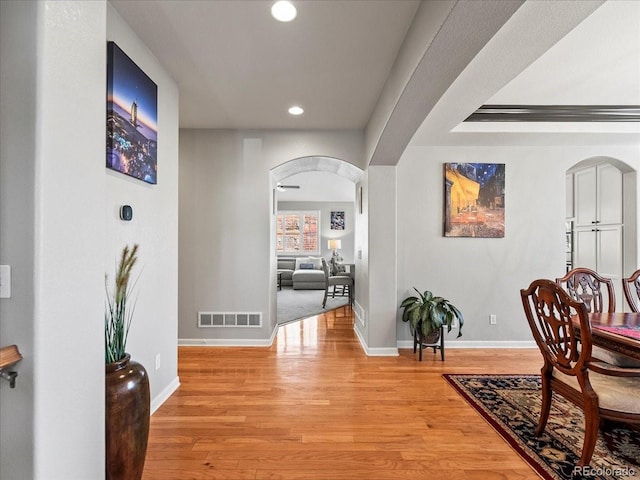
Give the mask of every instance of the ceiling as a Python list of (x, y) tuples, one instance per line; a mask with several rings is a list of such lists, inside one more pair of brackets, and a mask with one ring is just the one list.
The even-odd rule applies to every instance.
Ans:
[(544, 41), (544, 29), (551, 24), (543, 8), (546, 2), (528, 2), (516, 12), (506, 27), (493, 38), (449, 88), (415, 134), (410, 145), (573, 145), (640, 144), (640, 122), (462, 122), (481, 105), (640, 105), (640, 1), (612, 0), (605, 2), (556, 43), (544, 48), (544, 53), (514, 72), (505, 72), (527, 48), (517, 44), (528, 39), (531, 43)]
[[(276, 21), (270, 15), (271, 0), (109, 0), (114, 7), (170, 73), (180, 88), (180, 128), (285, 129), (365, 129), (420, 2), (416, 0), (297, 0), (298, 17), (288, 24)], [(494, 104), (571, 104), (640, 105), (640, 1), (608, 1), (575, 29), (510, 82), (481, 102)], [(306, 112), (298, 118), (287, 113), (287, 109), (294, 104), (302, 106)], [(479, 104), (466, 107), (470, 114)], [(486, 124), (474, 128), (488, 129)]]
[(300, 187), (299, 189), (287, 189), (277, 192), (277, 198), (278, 202), (324, 202), (329, 201), (334, 202), (354, 202), (355, 196), (355, 190), (353, 181), (341, 176), (328, 172), (318, 171), (320, 172), (304, 172), (296, 174), (287, 178), (281, 182), (284, 185), (296, 185)]
[[(280, 129), (363, 129), (367, 124), (419, 4), (418, 0), (353, 0), (343, 1), (307, 0), (295, 2), (298, 12), (297, 19), (288, 23), (278, 22), (271, 17), (270, 8), (273, 2), (261, 0), (205, 1), (183, 0), (109, 0), (116, 10), (155, 55), (178, 84), (180, 95), (180, 128)], [(297, 118), (286, 111), (294, 104), (302, 106), (306, 112)]]
[(563, 105), (640, 105), (640, 2), (634, 1), (610, 1), (605, 3), (515, 78), (487, 100), (486, 104), (498, 104)]
[[(270, 15), (271, 1), (256, 0), (208, 1), (182, 0), (109, 0), (112, 5), (174, 78), (180, 90), (180, 128), (269, 129), (366, 129), (421, 2), (414, 0), (297, 0), (298, 17), (288, 24), (275, 21)], [(482, 104), (512, 104), (640, 105), (640, 1), (611, 0), (598, 7), (600, 0), (581, 0), (594, 4), (595, 11), (557, 43), (548, 34), (557, 19), (554, 9), (561, 1), (546, 2), (526, 1), (447, 89), (412, 138), (409, 145), (498, 145), (639, 142), (640, 123), (590, 124), (532, 124), (525, 122), (462, 122)], [(290, 116), (286, 110), (295, 103), (306, 109), (300, 117)], [(534, 43), (538, 53), (525, 61), (519, 58)], [(569, 0), (561, 8), (569, 10), (576, 4)]]

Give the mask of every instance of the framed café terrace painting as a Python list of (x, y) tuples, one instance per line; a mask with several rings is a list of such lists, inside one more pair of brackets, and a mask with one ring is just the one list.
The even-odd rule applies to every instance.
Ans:
[(157, 184), (157, 85), (113, 42), (108, 42), (107, 63), (107, 141), (106, 164), (108, 168), (139, 179), (151, 184)]
[(444, 236), (451, 237), (498, 238), (504, 237), (505, 231), (505, 164), (471, 163), (444, 163)]

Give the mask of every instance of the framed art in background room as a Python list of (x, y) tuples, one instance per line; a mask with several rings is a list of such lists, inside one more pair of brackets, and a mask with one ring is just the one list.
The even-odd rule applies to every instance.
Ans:
[(505, 236), (505, 164), (469, 163), (444, 163), (444, 237), (500, 238)]
[(108, 42), (107, 63), (107, 140), (106, 167), (152, 184), (157, 184), (157, 85), (113, 42)]
[(345, 211), (332, 211), (330, 219), (330, 226), (331, 230), (345, 230)]

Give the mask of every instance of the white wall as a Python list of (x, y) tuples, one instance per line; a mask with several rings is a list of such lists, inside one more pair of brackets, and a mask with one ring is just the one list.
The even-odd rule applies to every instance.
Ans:
[[(123, 243), (136, 241), (142, 244), (141, 263), (145, 268), (140, 281), (140, 297), (129, 344), (131, 353), (144, 364), (153, 366), (153, 352), (162, 352), (162, 369), (150, 372), (152, 396), (176, 379), (177, 239), (177, 89), (129, 31), (112, 16), (109, 21), (111, 33), (159, 85), (161, 134), (159, 144), (160, 185), (152, 189), (105, 172), (105, 127), (107, 5), (106, 1), (1, 2), (1, 137), (0, 164), (1, 174), (0, 261), (13, 267), (12, 298), (0, 301), (0, 335), (3, 345), (16, 343), (25, 357), (17, 366), (19, 374), (15, 390), (0, 381), (0, 477), (7, 480), (42, 479), (86, 480), (104, 478), (104, 273), (113, 269), (116, 256)], [(118, 206), (126, 201), (135, 207), (134, 222), (125, 226), (116, 219)]]
[(100, 478), (104, 475), (104, 415), (103, 262), (104, 232), (103, 218), (105, 190), (104, 170), (105, 2), (2, 2), (2, 218), (2, 263), (13, 265), (14, 282), (11, 299), (2, 299), (2, 344), (16, 343), (25, 357), (18, 365), (19, 378), (13, 391), (2, 381), (0, 476), (4, 479), (77, 479)]
[[(176, 84), (146, 47), (109, 4), (107, 19), (107, 39), (116, 43), (158, 86), (158, 180), (155, 186), (111, 170), (106, 170), (106, 217), (107, 240), (104, 252), (105, 270), (113, 280), (116, 262), (124, 245), (138, 243), (140, 247), (138, 265), (137, 302), (126, 348), (133, 359), (144, 365), (149, 375), (153, 412), (179, 385), (177, 372), (178, 260), (178, 89)], [(119, 219), (119, 207), (125, 203), (133, 207), (133, 220), (125, 223)], [(160, 359), (160, 368), (156, 369), (156, 356)]]
[(0, 2), (0, 126), (0, 227), (0, 264), (12, 266), (12, 298), (0, 300), (0, 346), (17, 344), (24, 357), (16, 369), (19, 373), (15, 389), (10, 389), (7, 382), (0, 380), (0, 478), (7, 479), (33, 478), (34, 442), (34, 298), (35, 198), (35, 159), (36, 97), (32, 94), (36, 89), (37, 55), (37, 20), (40, 6), (34, 2), (6, 2)]
[[(555, 278), (564, 273), (565, 172), (583, 159), (598, 156), (618, 158), (636, 170), (640, 169), (640, 147), (592, 147), (411, 147), (406, 150), (398, 166), (398, 303), (409, 294), (414, 286), (421, 290), (428, 289), (448, 299), (462, 310), (465, 320), (462, 339), (454, 340), (456, 331), (448, 335), (452, 342), (488, 342), (494, 344), (530, 341), (531, 336), (523, 316), (519, 290), (538, 277)], [(444, 162), (506, 163), (506, 229), (504, 239), (443, 238), (443, 166)], [(410, 339), (407, 325), (398, 320), (398, 339)], [(497, 314), (497, 325), (489, 326), (489, 314)]]
[(365, 170), (359, 181), (356, 185), (356, 200), (355, 204), (356, 212), (356, 223), (355, 258), (356, 270), (355, 287), (354, 310), (355, 322), (354, 329), (360, 340), (361, 344), (367, 345), (369, 341), (369, 319), (368, 317), (369, 305), (369, 204), (368, 200), (369, 192), (368, 183), (369, 171)]
[[(272, 168), (293, 159), (315, 155), (338, 158), (358, 166), (363, 157), (363, 132), (292, 132), (208, 130), (187, 130), (180, 131), (180, 228), (179, 295), (179, 337), (181, 343), (265, 345), (270, 343), (276, 327), (275, 300), (275, 251), (272, 236), (275, 219), (272, 206), (274, 184), (269, 172)], [(197, 328), (197, 311), (232, 312), (262, 312), (263, 328)]]
[(397, 355), (397, 345), (395, 320), (397, 308), (395, 294), (397, 282), (397, 264), (402, 248), (398, 242), (399, 215), (398, 200), (397, 168), (390, 166), (370, 166), (368, 170), (368, 240), (369, 244), (368, 257), (368, 286), (369, 292), (368, 296), (369, 304), (365, 307), (368, 319), (366, 348), (370, 354), (383, 355)]
[[(102, 289), (103, 265), (99, 252), (104, 251), (105, 224), (99, 213), (103, 211), (105, 199), (104, 155), (105, 29), (105, 2), (58, 2), (50, 1), (40, 5), (37, 93), (35, 209), (35, 333), (34, 351), (35, 369), (34, 478), (97, 478), (103, 474), (100, 462), (104, 454), (104, 387), (103, 294)], [(60, 366), (72, 366), (73, 381), (64, 381)], [(77, 449), (83, 450), (80, 457), (72, 452)]]

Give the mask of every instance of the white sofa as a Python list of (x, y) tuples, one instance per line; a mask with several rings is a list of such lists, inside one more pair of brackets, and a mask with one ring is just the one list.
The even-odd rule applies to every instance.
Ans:
[(327, 263), (323, 257), (306, 256), (304, 257), (278, 257), (277, 261), (278, 273), (280, 277), (281, 286), (293, 286), (294, 290), (312, 289), (325, 290), (325, 275), (323, 265)]
[(325, 290), (325, 273), (323, 268), (324, 258), (311, 256), (309, 257), (296, 257), (294, 271), (292, 275), (293, 290), (312, 289)]

